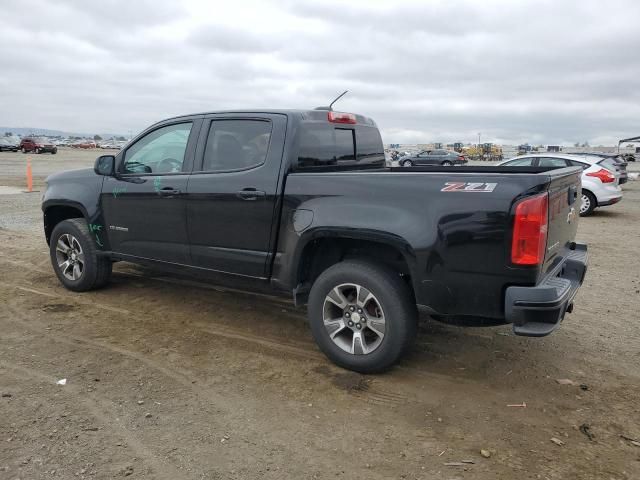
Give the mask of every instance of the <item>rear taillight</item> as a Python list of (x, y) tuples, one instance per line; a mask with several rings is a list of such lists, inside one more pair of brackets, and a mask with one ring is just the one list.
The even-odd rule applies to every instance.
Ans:
[(548, 229), (548, 193), (538, 195), (527, 198), (521, 201), (516, 205), (513, 232), (511, 258), (512, 263), (516, 265), (538, 265), (542, 263), (544, 258)]
[(460, 161), (464, 161), (465, 159), (465, 157), (463, 156), (458, 156), (458, 160)]
[(610, 183), (615, 181), (615, 177), (612, 173), (607, 170), (603, 168), (601, 168), (601, 169), (595, 172), (586, 173), (587, 176), (595, 177), (601, 180), (602, 183)]
[(328, 114), (328, 121), (333, 123), (348, 124), (356, 124), (357, 122), (355, 114), (329, 111)]

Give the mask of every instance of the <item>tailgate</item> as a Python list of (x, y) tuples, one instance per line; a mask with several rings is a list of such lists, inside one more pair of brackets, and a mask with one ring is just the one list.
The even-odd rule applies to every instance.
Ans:
[(569, 245), (574, 241), (578, 227), (581, 193), (581, 170), (577, 168), (565, 168), (549, 172), (551, 179), (548, 187), (549, 199), (548, 234), (544, 265), (542, 272), (545, 272), (558, 261), (569, 254)]

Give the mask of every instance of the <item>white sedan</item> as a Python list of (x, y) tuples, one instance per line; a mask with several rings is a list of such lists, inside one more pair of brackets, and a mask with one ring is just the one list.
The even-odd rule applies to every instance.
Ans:
[(614, 204), (619, 202), (622, 198), (622, 191), (619, 185), (619, 175), (616, 171), (615, 163), (609, 158), (571, 154), (542, 153), (522, 156), (506, 160), (497, 165), (503, 166), (556, 167), (579, 166), (583, 169), (582, 178), (582, 200), (580, 210), (580, 216), (590, 215), (595, 208)]

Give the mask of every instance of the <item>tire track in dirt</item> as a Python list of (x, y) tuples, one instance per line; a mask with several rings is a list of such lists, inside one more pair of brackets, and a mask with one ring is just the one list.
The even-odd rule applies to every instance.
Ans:
[[(306, 347), (300, 347), (272, 338), (260, 337), (238, 329), (233, 329), (225, 325), (217, 324), (211, 326), (213, 322), (206, 323), (190, 320), (188, 324), (199, 331), (210, 335), (232, 340), (236, 340), (264, 347), (279, 352), (325, 363), (329, 361), (326, 358), (317, 348), (314, 343), (308, 342)], [(20, 289), (44, 296), (57, 298), (76, 303), (83, 306), (103, 308), (103, 309), (126, 315), (133, 315), (130, 311), (91, 301), (80, 301), (76, 296), (55, 294), (17, 285), (0, 282), (1, 286)], [(401, 370), (416, 376), (433, 380), (438, 379), (449, 383), (453, 381), (450, 376), (431, 372), (426, 372), (418, 368), (405, 365), (396, 365), (395, 369)], [(462, 378), (455, 378), (456, 383), (477, 383), (470, 380)], [(137, 316), (151, 317), (146, 312), (136, 312)]]
[[(151, 466), (154, 471), (154, 478), (173, 480), (184, 477), (184, 473), (177, 469), (172, 465), (164, 461), (155, 454), (123, 425), (116, 420), (108, 413), (112, 404), (101, 399), (84, 398), (78, 394), (82, 392), (71, 384), (67, 384), (62, 391), (66, 393), (74, 392), (74, 401), (82, 404), (85, 408), (97, 421), (103, 425), (103, 429), (112, 431), (112, 435), (117, 436), (125, 441), (135, 452), (138, 457)], [(56, 378), (34, 369), (6, 361), (0, 360), (0, 367), (18, 379), (22, 379), (26, 376), (34, 380), (52, 385), (56, 384)], [(11, 370), (18, 373), (11, 373)]]
[(45, 330), (45, 325), (38, 321), (33, 320), (14, 306), (10, 304), (6, 306), (13, 317), (6, 320), (15, 323), (38, 333), (43, 333), (49, 338), (61, 343), (76, 347), (80, 344), (102, 349), (135, 360), (185, 386), (192, 388), (194, 387), (187, 371), (182, 372), (170, 369), (147, 357), (142, 354), (114, 345), (74, 334), (67, 334), (61, 335), (49, 330)]
[[(189, 372), (167, 367), (142, 354), (111, 344), (74, 334), (58, 334), (50, 330), (45, 330), (45, 325), (41, 322), (32, 319), (12, 302), (6, 307), (13, 317), (7, 320), (38, 333), (43, 333), (58, 342), (76, 347), (80, 344), (109, 351), (137, 361), (177, 382), (193, 391), (202, 391), (203, 385), (194, 386), (191, 379), (196, 376)], [(290, 354), (321, 363), (327, 363), (326, 357), (319, 352), (268, 340), (244, 332), (240, 333), (219, 328), (214, 329), (196, 322), (191, 322), (202, 332), (227, 339), (247, 342), (280, 352)], [(388, 390), (372, 379), (367, 389), (362, 391), (348, 391), (349, 394), (376, 405), (400, 405), (413, 402), (412, 396)], [(36, 293), (43, 294), (48, 297), (60, 297), (46, 292), (33, 291)], [(207, 398), (215, 392), (206, 392)], [(312, 343), (309, 348), (315, 348)], [(67, 297), (62, 296), (66, 301)]]
[[(225, 325), (188, 320), (188, 324), (198, 331), (220, 338), (256, 345), (278, 353), (295, 356), (324, 364), (328, 361), (312, 342), (307, 342), (305, 348), (287, 343), (277, 339), (254, 335), (242, 330), (231, 328)], [(405, 393), (399, 393), (398, 388), (406, 389), (414, 379), (400, 380), (393, 378), (393, 384), (386, 388), (382, 386), (383, 382), (377, 380), (365, 391), (348, 392), (373, 404), (384, 405), (398, 405), (417, 402), (420, 393), (411, 388)], [(129, 316), (134, 313), (127, 310), (93, 301), (83, 301), (65, 291), (61, 294), (54, 294), (22, 286), (0, 282), (1, 286), (14, 288), (52, 298), (57, 298), (84, 306), (98, 308)], [(408, 365), (401, 364), (393, 368), (415, 377), (451, 384), (478, 384), (475, 381), (463, 378), (453, 378), (449, 375), (430, 372)], [(97, 341), (76, 335), (72, 337), (78, 342), (83, 342), (101, 348), (105, 348), (146, 363), (149, 367), (157, 369), (162, 368), (165, 375), (177, 375), (165, 367), (150, 360), (146, 356), (102, 342)], [(176, 284), (184, 286), (215, 290), (223, 294), (227, 290), (192, 281), (187, 281), (188, 285), (168, 279), (162, 279), (135, 273), (117, 272), (124, 275), (137, 278)], [(192, 387), (188, 374), (181, 371), (182, 379), (177, 381), (186, 386)], [(138, 311), (134, 314), (139, 316), (150, 317), (147, 313)], [(267, 300), (272, 300), (271, 296), (263, 295)], [(241, 292), (251, 296), (251, 293)]]

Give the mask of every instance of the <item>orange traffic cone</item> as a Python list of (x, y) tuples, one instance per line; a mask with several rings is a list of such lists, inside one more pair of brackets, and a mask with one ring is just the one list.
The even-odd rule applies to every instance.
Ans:
[(27, 182), (27, 191), (32, 193), (33, 189), (33, 185), (32, 170), (31, 161), (30, 157), (27, 157), (27, 166), (26, 170)]

